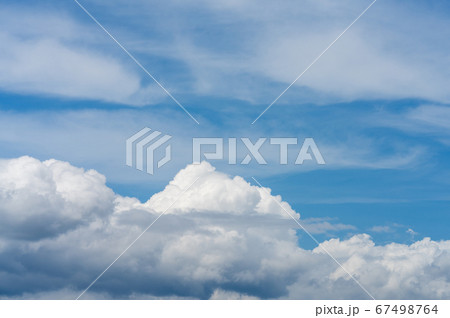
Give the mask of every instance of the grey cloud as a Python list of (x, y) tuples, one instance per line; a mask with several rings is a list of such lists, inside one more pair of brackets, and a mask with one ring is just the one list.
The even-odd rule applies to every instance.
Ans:
[[(29, 157), (0, 161), (2, 176), (1, 190), (17, 196), (14, 209), (0, 209), (0, 216), (37, 215), (55, 205), (63, 209), (49, 209), (58, 224), (65, 224), (66, 220), (78, 220), (77, 226), (60, 227), (50, 235), (42, 234), (25, 240), (10, 233), (23, 231), (23, 222), (9, 223), (10, 231), (0, 232), (0, 294), (2, 298), (55, 299), (74, 298), (85, 288), (165, 209), (165, 204), (172, 201), (193, 178), (200, 177), (201, 181), (186, 192), (184, 197), (124, 254), (86, 294), (86, 298), (109, 299), (208, 298), (271, 298), (313, 299), (334, 298), (367, 298), (363, 291), (318, 247), (312, 251), (299, 248), (295, 223), (285, 217), (270, 201), (279, 200), (288, 210), (290, 206), (278, 197), (270, 198), (265, 192), (239, 178), (232, 178), (215, 170), (207, 163), (191, 165), (180, 171), (164, 190), (156, 194), (147, 202), (115, 195), (104, 184), (105, 178), (93, 171), (86, 171), (55, 160), (42, 162)], [(332, 239), (320, 243), (329, 251), (377, 298), (449, 298), (450, 241), (437, 242), (427, 239), (408, 245), (401, 244), (375, 245), (367, 234), (358, 234), (346, 240)], [(41, 223), (28, 224), (29, 230), (36, 233), (48, 233)], [(212, 190), (227, 196), (220, 210)], [(39, 197), (31, 206), (23, 195), (27, 191)], [(4, 195), (0, 198), (2, 204), (11, 199)], [(251, 199), (244, 206), (241, 200), (247, 196)], [(18, 188), (22, 189), (21, 193), (13, 192)]]

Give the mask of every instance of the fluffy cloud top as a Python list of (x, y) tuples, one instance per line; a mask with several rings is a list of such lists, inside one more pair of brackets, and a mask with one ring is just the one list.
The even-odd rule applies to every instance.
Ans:
[(29, 157), (22, 157), (14, 160), (1, 160), (0, 165), (0, 213), (2, 220), (0, 227), (3, 237), (36, 240), (58, 235), (74, 229), (78, 226), (89, 223), (98, 218), (104, 218), (113, 212), (114, 193), (105, 184), (105, 177), (93, 170), (86, 171), (72, 166), (68, 163), (54, 160), (42, 161)]
[[(194, 182), (194, 186), (187, 191), (180, 203), (177, 204), (173, 212), (168, 211), (168, 213), (209, 212), (232, 214), (274, 214), (286, 218), (290, 218), (285, 211), (299, 219), (299, 215), (285, 202), (282, 202), (281, 197), (273, 197), (269, 194), (271, 189), (263, 189), (256, 186), (252, 186), (241, 177), (238, 176), (231, 178), (224, 173), (216, 172), (214, 167), (207, 162), (203, 162), (199, 165), (191, 165), (180, 171), (165, 189), (165, 190), (151, 197), (145, 206), (154, 209), (159, 212), (163, 212), (167, 207), (179, 197), (183, 190), (187, 188)], [(286, 211), (279, 206), (280, 203)], [(198, 178), (198, 182), (194, 181)]]
[[(235, 299), (252, 298), (367, 298), (363, 291), (326, 255), (321, 247), (308, 251), (299, 247), (295, 224), (273, 200), (279, 200), (290, 212), (295, 213), (280, 197), (271, 197), (265, 190), (251, 185), (239, 177), (232, 178), (215, 170), (210, 164), (191, 165), (180, 171), (164, 190), (154, 195), (146, 202), (114, 194), (105, 184), (105, 178), (93, 170), (87, 171), (56, 160), (41, 161), (28, 157), (0, 161), (0, 215), (2, 222), (0, 237), (0, 294), (2, 298), (75, 298), (85, 288), (161, 213), (194, 181), (199, 179), (155, 225), (107, 271), (84, 297), (89, 298), (203, 298), (231, 298)], [(344, 241), (333, 239), (320, 244), (333, 254), (376, 298), (448, 298), (450, 294), (450, 241), (437, 242), (427, 239), (409, 245), (395, 244), (376, 246), (367, 234), (360, 234)]]

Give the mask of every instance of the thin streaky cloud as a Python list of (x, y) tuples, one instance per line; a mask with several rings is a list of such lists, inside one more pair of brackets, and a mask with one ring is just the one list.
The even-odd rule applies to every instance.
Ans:
[(267, 111), (278, 101), (278, 99), (282, 97), (290, 88), (293, 85), (313, 66), (332, 46), (352, 27), (354, 23), (356, 23), (366, 12), (377, 0), (375, 0), (348, 26), (320, 55), (319, 56), (315, 58), (311, 64), (291, 83), (272, 103), (252, 122), (252, 125)]
[(120, 42), (92, 15), (89, 11), (76, 0), (73, 1), (94, 21), (113, 41), (133, 60), (152, 80), (172, 99), (196, 124), (200, 125), (198, 121), (194, 117), (171, 93), (147, 70)]

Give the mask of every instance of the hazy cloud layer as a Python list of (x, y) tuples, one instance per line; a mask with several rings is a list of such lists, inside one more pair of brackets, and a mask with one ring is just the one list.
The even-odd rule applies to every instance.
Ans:
[[(181, 62), (189, 69), (192, 77), (192, 88), (198, 94), (229, 96), (251, 101), (269, 103), (295, 79), (371, 2), (351, 0), (341, 1), (286, 1), (282, 3), (267, 1), (208, 1), (178, 2), (156, 6), (136, 1), (129, 10), (118, 10), (116, 5), (110, 6), (99, 0), (93, 10), (105, 9), (116, 18), (139, 17), (133, 27), (143, 28), (156, 27), (158, 37), (149, 41), (139, 41), (134, 37), (128, 42), (139, 52), (172, 58)], [(376, 99), (419, 98), (448, 102), (450, 97), (447, 90), (449, 74), (448, 46), (445, 40), (448, 36), (448, 18), (443, 10), (439, 10), (440, 3), (432, 8), (419, 2), (411, 1), (407, 3), (377, 2), (367, 12), (290, 90), (278, 103), (288, 102), (322, 102)], [(170, 12), (171, 20), (158, 18), (158, 14)], [(193, 20), (195, 13), (201, 13), (202, 18)], [(208, 32), (198, 32), (207, 28)]]
[[(177, 93), (225, 97), (268, 104), (301, 73), (370, 3), (354, 0), (338, 1), (286, 1), (279, 3), (268, 1), (200, 1), (160, 3), (136, 1), (121, 1), (109, 2), (99, 0), (90, 2), (85, 6), (159, 79)], [(321, 103), (352, 100), (418, 98), (443, 102), (449, 102), (449, 64), (447, 39), (449, 35), (448, 18), (440, 3), (427, 7), (417, 0), (405, 3), (378, 2), (322, 57), (280, 101)], [(161, 100), (165, 95), (117, 46), (75, 3), (68, 2), (58, 9), (44, 10), (40, 7), (22, 6), (6, 7), (0, 15), (2, 50), (0, 54), (0, 89), (14, 92), (57, 95), (66, 97), (91, 99), (136, 105), (150, 104)]]

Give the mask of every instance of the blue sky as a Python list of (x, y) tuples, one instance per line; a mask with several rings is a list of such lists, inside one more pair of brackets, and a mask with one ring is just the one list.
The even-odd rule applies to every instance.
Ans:
[[(191, 137), (248, 137), (254, 140), (260, 137), (313, 137), (326, 161), (327, 165), (279, 166), (272, 160), (268, 166), (231, 166), (222, 161), (211, 162), (219, 171), (251, 181), (253, 176), (298, 211), (319, 241), (335, 238), (346, 239), (360, 233), (368, 233), (376, 244), (402, 243), (409, 244), (427, 237), (435, 241), (449, 240), (450, 178), (450, 82), (449, 27), (450, 4), (446, 1), (377, 1), (334, 46), (253, 125), (253, 120), (369, 5), (370, 1), (287, 1), (280, 4), (267, 1), (204, 1), (142, 2), (88, 0), (80, 3), (178, 99), (201, 124), (196, 124), (72, 1), (43, 1), (3, 2), (0, 14), (0, 70), (0, 157), (6, 159), (27, 155), (42, 160), (54, 158), (87, 169), (94, 169), (105, 176), (109, 187), (117, 194), (138, 198), (143, 202), (163, 189), (178, 172), (192, 161)], [(152, 176), (125, 166), (125, 140), (145, 126), (173, 136), (173, 160)], [(308, 250), (317, 246), (299, 230), (299, 245)], [(314, 224), (326, 227), (314, 232)], [(264, 150), (269, 157), (278, 155)]]

